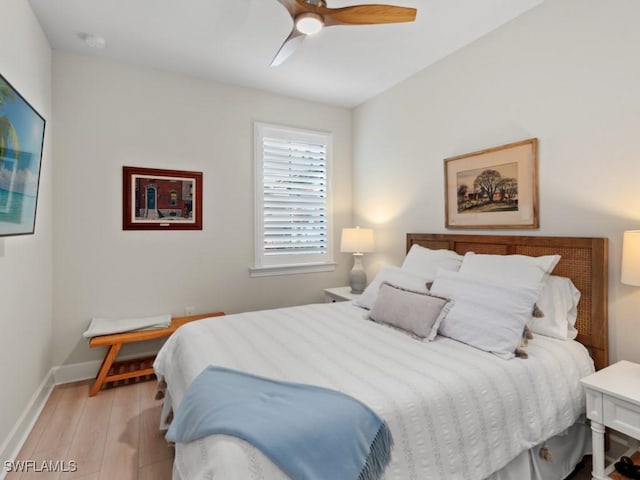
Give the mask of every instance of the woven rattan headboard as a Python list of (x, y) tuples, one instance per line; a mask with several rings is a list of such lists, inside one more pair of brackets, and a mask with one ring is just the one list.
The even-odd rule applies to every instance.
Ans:
[(606, 238), (518, 236), (437, 234), (418, 234), (408, 233), (407, 238), (407, 252), (414, 243), (433, 249), (448, 249), (463, 254), (469, 251), (488, 254), (519, 254), (533, 256), (560, 254), (562, 258), (552, 273), (570, 278), (581, 293), (576, 326), (579, 332), (577, 340), (588, 348), (598, 370), (608, 365), (608, 300), (607, 296), (608, 276), (608, 251)]

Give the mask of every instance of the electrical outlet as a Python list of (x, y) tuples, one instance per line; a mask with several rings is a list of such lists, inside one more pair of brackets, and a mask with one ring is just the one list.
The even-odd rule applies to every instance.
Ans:
[(185, 315), (190, 316), (190, 315), (194, 315), (196, 311), (196, 308), (193, 306), (186, 306), (184, 310), (185, 310)]

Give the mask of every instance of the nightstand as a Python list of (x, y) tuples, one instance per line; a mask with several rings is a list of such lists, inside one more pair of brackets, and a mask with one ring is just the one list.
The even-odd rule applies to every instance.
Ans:
[[(593, 452), (593, 480), (606, 480), (618, 477), (612, 464), (605, 470), (604, 438), (605, 426), (620, 432), (640, 441), (640, 365), (627, 361), (620, 361), (580, 380), (586, 390), (587, 416), (591, 421)], [(631, 457), (638, 447), (637, 443), (625, 454)]]
[(351, 286), (344, 286), (342, 287), (328, 288), (324, 290), (326, 303), (349, 301), (359, 298), (362, 294), (355, 294), (351, 293)]

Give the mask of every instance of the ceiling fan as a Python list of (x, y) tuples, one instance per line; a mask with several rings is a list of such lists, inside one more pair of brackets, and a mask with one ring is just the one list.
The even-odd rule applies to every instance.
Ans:
[(389, 5), (357, 5), (340, 8), (326, 8), (326, 0), (278, 0), (288, 11), (294, 22), (293, 29), (273, 59), (271, 66), (278, 66), (287, 59), (303, 41), (306, 36), (319, 32), (323, 27), (337, 25), (356, 25), (410, 22), (414, 21), (416, 16), (416, 9)]

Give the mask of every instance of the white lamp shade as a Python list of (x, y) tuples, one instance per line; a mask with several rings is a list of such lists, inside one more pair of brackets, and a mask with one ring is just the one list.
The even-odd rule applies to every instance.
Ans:
[(622, 283), (631, 285), (640, 286), (640, 230), (636, 230), (634, 231), (625, 231), (623, 238), (622, 263), (621, 279)]
[(342, 230), (341, 247), (341, 252), (360, 253), (368, 253), (374, 251), (374, 237), (373, 230), (369, 228), (363, 228), (358, 227), (354, 228), (345, 228)]

